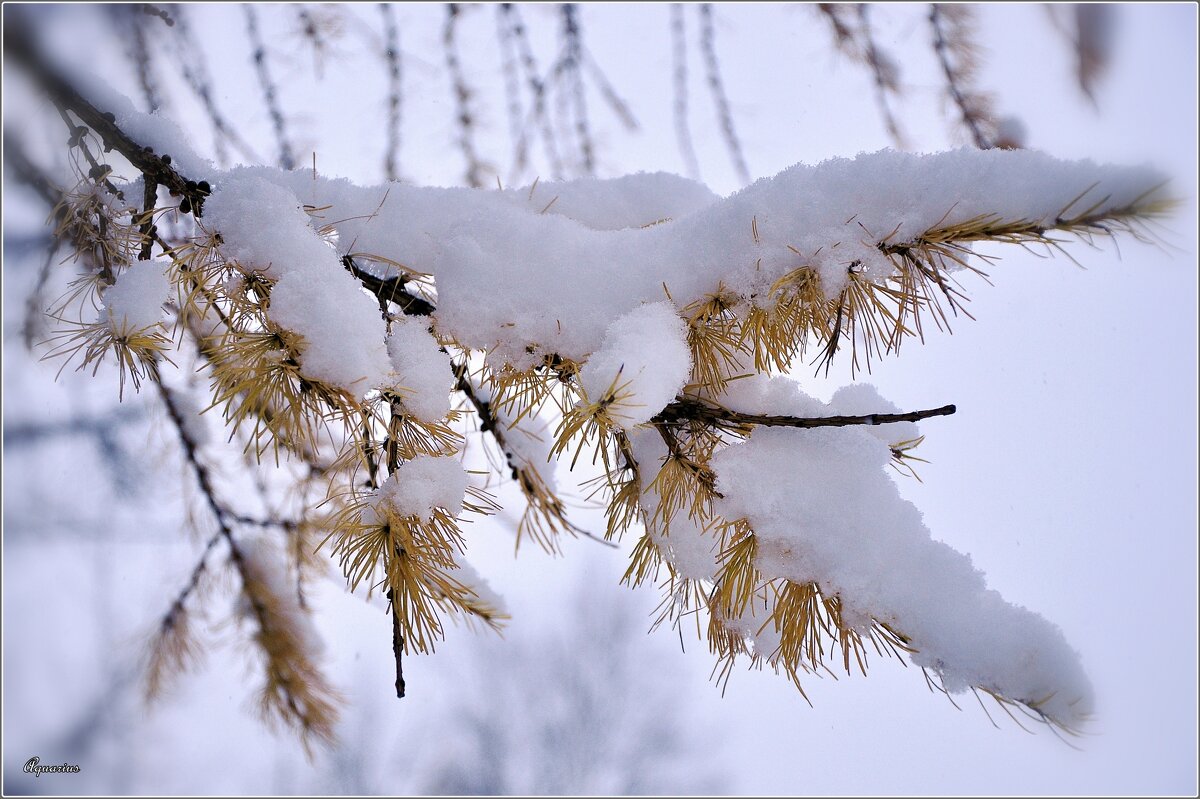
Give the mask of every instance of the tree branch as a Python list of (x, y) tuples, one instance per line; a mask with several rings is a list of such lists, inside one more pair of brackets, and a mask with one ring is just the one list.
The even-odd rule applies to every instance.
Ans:
[(361, 268), (352, 256), (348, 254), (342, 257), (342, 263), (364, 286), (381, 300), (397, 304), (404, 314), (412, 316), (428, 316), (436, 312), (436, 307), (430, 302), (407, 291), (404, 286), (408, 281), (404, 275), (390, 278), (380, 278)]
[(679, 397), (650, 420), (654, 425), (673, 426), (685, 421), (703, 421), (719, 427), (742, 426), (755, 426), (809, 428), (866, 425), (877, 425), (901, 422), (914, 422), (933, 417), (950, 415), (956, 413), (956, 406), (952, 404), (933, 409), (902, 413), (871, 414), (855, 416), (802, 417), (752, 414), (730, 410), (694, 399)]
[(149, 180), (154, 181), (167, 187), (173, 195), (179, 195), (188, 199), (196, 217), (201, 215), (203, 202), (210, 190), (207, 181), (197, 182), (186, 179), (170, 165), (169, 159), (155, 154), (152, 149), (139, 144), (117, 127), (115, 117), (111, 112), (103, 112), (85, 98), (35, 50), (31, 32), (9, 19), (4, 27), (3, 42), (6, 56), (10, 55), (30, 73), (56, 106), (72, 113), (101, 137), (107, 149), (116, 150)]
[(397, 698), (404, 698), (406, 694), (406, 687), (403, 672), (403, 660), (404, 640), (399, 615), (395, 605), (393, 590), (389, 588), (387, 595), (391, 609), (392, 627), (392, 644), (395, 661), (396, 673), (395, 685)]

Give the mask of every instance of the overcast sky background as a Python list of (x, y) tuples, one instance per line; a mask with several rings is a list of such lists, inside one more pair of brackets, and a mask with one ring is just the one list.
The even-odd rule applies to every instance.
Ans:
[[(997, 108), (1024, 121), (1030, 146), (1064, 157), (1154, 164), (1172, 176), (1183, 205), (1161, 232), (1165, 246), (1068, 244), (1081, 265), (999, 247), (991, 281), (967, 280), (973, 316), (861, 374), (904, 410), (958, 404), (957, 415), (924, 422), (922, 480), (899, 480), (936, 537), (971, 555), (994, 589), (1060, 624), (1096, 685), (1098, 719), (1074, 750), (1040, 727), (1028, 735), (991, 706), (997, 730), (969, 693), (952, 704), (929, 693), (918, 670), (877, 658), (867, 676), (807, 680), (812, 709), (784, 678), (768, 673), (735, 672), (724, 697), (709, 679), (712, 659), (704, 642), (664, 630), (632, 639), (648, 681), (610, 686), (614, 704), (664, 703), (689, 731), (679, 790), (771, 794), (1195, 794), (1196, 784), (1196, 196), (1196, 8), (1194, 4), (1117, 6), (1113, 59), (1092, 107), (1075, 87), (1070, 49), (1039, 5), (980, 6), (981, 87), (994, 92)], [(183, 582), (197, 547), (179, 531), (187, 484), (161, 413), (147, 394), (125, 400), (152, 420), (114, 434), (138, 460), (125, 496), (96, 470), (107, 468), (90, 439), (60, 438), (36, 448), (6, 446), (4, 469), (4, 789), (60, 792), (418, 791), (410, 765), (455, 750), (455, 698), (500, 695), (498, 684), (522, 686), (530, 706), (541, 699), (532, 663), (482, 660), (470, 631), (454, 628), (435, 656), (408, 659), (409, 699), (394, 700), (388, 617), (330, 582), (317, 601), (332, 676), (348, 695), (343, 752), (306, 761), (292, 738), (267, 733), (247, 709), (256, 676), (215, 611), (222, 648), (150, 713), (130, 698), (140, 640)], [(789, 165), (889, 147), (868, 71), (835, 51), (827, 24), (811, 6), (716, 6), (717, 46), (735, 121), (753, 178), (770, 176)], [(262, 8), (271, 61), (303, 164), (315, 148), (321, 173), (380, 181), (385, 110), (377, 8), (354, 7), (319, 79), (289, 10)], [(506, 636), (516, 650), (549, 631), (582, 661), (604, 663), (605, 654), (568, 631), (623, 606), (645, 628), (658, 595), (617, 586), (628, 555), (577, 540), (557, 559), (525, 546), (516, 561), (504, 516), (469, 530), (472, 561), (509, 603), (514, 619)], [(625, 133), (594, 91), (588, 97), (601, 177), (642, 170), (684, 171), (674, 132), (668, 8), (640, 4), (584, 6), (580, 13), (588, 49), (641, 123), (638, 133)], [(4, 426), (101, 412), (117, 394), (109, 369), (94, 380), (38, 362), (21, 348), (19, 314), (42, 252), (16, 246), (45, 213), (5, 177)], [(401, 174), (417, 184), (458, 184), (465, 168), (453, 145), (455, 110), (440, 47), (442, 7), (397, 7), (406, 76)], [(894, 107), (911, 149), (933, 151), (966, 143), (944, 98), (921, 7), (888, 5), (871, 11), (880, 42), (900, 65), (904, 95)], [(264, 155), (273, 141), (253, 76), (239, 8), (190, 6), (191, 21), (206, 44), (221, 108)], [(477, 89), (480, 147), (508, 181), (509, 143), (492, 7), (469, 8), (459, 34), (465, 73)], [(703, 81), (694, 6), (688, 8), (691, 127), (704, 181), (722, 195), (738, 188)], [(134, 97), (133, 73), (109, 37), (89, 28), (97, 7), (64, 7), (42, 17), (73, 55)], [(56, 763), (55, 745), (93, 709), (100, 721), (81, 774), (21, 782), (20, 765), (32, 755)], [(5, 73), (5, 122), (31, 143), (65, 140), (60, 120), (31, 111), (18, 80)], [(545, 6), (523, 8), (543, 66), (554, 51), (555, 19)], [(803, 364), (795, 372), (809, 391), (825, 397), (850, 378), (848, 369), (818, 382)], [(212, 135), (189, 100), (170, 108), (196, 128), (198, 149), (208, 152)], [(580, 509), (576, 520), (598, 526), (600, 516)]]

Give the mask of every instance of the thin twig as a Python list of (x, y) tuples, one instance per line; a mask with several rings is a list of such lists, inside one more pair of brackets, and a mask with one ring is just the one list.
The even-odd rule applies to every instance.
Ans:
[(715, 45), (715, 31), (711, 3), (700, 4), (701, 33), (700, 44), (705, 60), (708, 84), (713, 97), (721, 130), (736, 172), (741, 183), (750, 184), (750, 173), (745, 161), (740, 142), (735, 130), (728, 98), (723, 85)]
[(398, 180), (398, 157), (401, 141), (400, 134), (402, 86), (402, 72), (398, 30), (391, 5), (387, 3), (380, 3), (379, 7), (384, 20), (385, 42), (384, 56), (387, 64), (389, 85), (388, 104), (387, 139), (385, 154), (385, 176), (388, 181)]
[(684, 12), (684, 4), (674, 2), (671, 6), (671, 31), (673, 48), (674, 110), (676, 137), (688, 177), (696, 180), (700, 180), (700, 171), (690, 132), (688, 116), (688, 92), (687, 45)]
[(266, 106), (272, 121), (279, 152), (279, 165), (286, 170), (294, 170), (296, 163), (288, 137), (284, 117), (279, 103), (276, 85), (271, 78), (267, 62), (266, 52), (258, 24), (257, 13), (253, 5), (243, 5), (246, 21), (247, 33), (253, 48), (253, 59)]
[(197, 45), (188, 22), (187, 5), (174, 6), (177, 24), (174, 29), (177, 43), (180, 49), (179, 57), (175, 59), (188, 86), (201, 102), (214, 130), (214, 146), (218, 161), (223, 164), (228, 163), (228, 155), (225, 150), (225, 142), (231, 143), (250, 163), (261, 163), (260, 158), (219, 110), (213, 97), (212, 82), (207, 66), (205, 51)]
[(483, 167), (474, 146), (474, 118), (470, 109), (470, 101), (473, 93), (466, 83), (457, 48), (457, 25), (462, 12), (458, 3), (450, 3), (446, 5), (447, 13), (442, 40), (447, 69), (451, 80), (456, 105), (458, 128), (458, 144), (466, 163), (465, 182), (469, 187), (478, 188), (483, 186)]
[(904, 144), (904, 138), (888, 101), (888, 94), (899, 91), (893, 62), (880, 51), (873, 37), (868, 15), (868, 3), (859, 3), (857, 8), (862, 39), (863, 55), (873, 74), (876, 90), (876, 98), (887, 129), (895, 144), (902, 148)]
[[(969, 6), (952, 6), (945, 9), (940, 3), (932, 3), (929, 16), (934, 39), (934, 49), (947, 82), (947, 89), (978, 149), (990, 149), (995, 146), (991, 136), (984, 129), (994, 126), (989, 114), (986, 98), (971, 92), (966, 84), (970, 76), (968, 44), (963, 38), (966, 34), (963, 16), (970, 13)], [(947, 29), (948, 25), (953, 25), (957, 54), (957, 64), (951, 55), (952, 47)]]

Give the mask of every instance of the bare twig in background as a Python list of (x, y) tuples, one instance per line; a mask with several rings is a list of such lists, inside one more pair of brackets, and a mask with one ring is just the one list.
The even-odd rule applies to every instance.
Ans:
[(474, 133), (475, 121), (470, 109), (470, 101), (473, 93), (466, 83), (457, 49), (456, 28), (462, 12), (458, 3), (449, 3), (446, 7), (447, 12), (442, 38), (446, 63), (456, 104), (458, 129), (458, 143), (466, 164), (465, 182), (473, 188), (482, 187), (484, 168), (474, 147)]
[(687, 45), (684, 12), (684, 5), (674, 2), (671, 6), (671, 24), (674, 89), (674, 116), (677, 140), (684, 163), (687, 176), (697, 181), (700, 177), (699, 164), (695, 153), (688, 120), (688, 94)]
[(715, 31), (713, 21), (711, 4), (706, 3), (699, 6), (701, 25), (701, 47), (705, 60), (708, 82), (716, 108), (719, 123), (736, 172), (740, 181), (744, 184), (750, 183), (750, 175), (734, 125), (728, 99), (723, 86), (715, 46)]
[[(34, 286), (27, 297), (25, 305), (25, 317), (22, 322), (22, 333), (24, 344), (30, 351), (45, 335), (47, 318), (45, 304), (44, 291), (62, 240), (52, 236)], [(11, 427), (6, 424), (4, 430), (4, 446), (11, 446)]]
[(858, 40), (850, 24), (843, 16), (853, 10), (850, 4), (818, 3), (817, 8), (830, 24), (833, 29), (837, 46), (845, 53), (856, 59), (861, 59), (861, 54)]
[(862, 51), (866, 61), (872, 71), (875, 83), (877, 103), (889, 134), (898, 147), (904, 148), (904, 139), (890, 105), (888, 97), (899, 93), (898, 70), (894, 62), (880, 50), (873, 37), (868, 16), (868, 4), (857, 4), (862, 42)]
[(110, 18), (121, 29), (121, 38), (126, 40), (126, 53), (133, 65), (138, 79), (138, 84), (148, 108), (151, 112), (159, 110), (162, 105), (161, 96), (153, 68), (145, 26), (148, 21), (137, 5), (116, 4), (106, 7)]
[[(10, 168), (16, 180), (34, 190), (51, 211), (54, 224), (52, 230), (56, 229), (67, 213), (67, 207), (62, 202), (65, 193), (36, 165), (30, 160), (21, 141), (9, 130), (5, 128), (3, 138), (5, 165)], [(62, 244), (62, 235), (51, 233), (47, 246), (46, 255), (39, 270), (35, 285), (26, 299), (26, 311), (22, 326), (22, 336), (26, 348), (31, 350), (45, 334), (47, 320), (44, 293), (55, 258)], [(4, 444), (11, 445), (13, 440), (11, 426), (5, 425)]]
[(509, 3), (496, 6), (496, 16), (497, 34), (501, 56), (501, 68), (504, 76), (506, 103), (509, 120), (510, 136), (514, 149), (515, 162), (515, 149), (522, 135), (524, 113), (522, 107), (520, 93), (521, 82), (513, 31), (508, 18)]
[(903, 147), (903, 139), (888, 100), (889, 94), (899, 94), (898, 70), (894, 62), (879, 49), (874, 40), (868, 18), (868, 10), (865, 4), (850, 4), (820, 3), (816, 7), (832, 28), (838, 49), (852, 59), (870, 68), (875, 87), (876, 101), (888, 132), (896, 146)]
[(320, 26), (314, 17), (305, 6), (301, 4), (297, 11), (298, 19), (303, 36), (310, 42), (314, 52), (314, 72), (319, 80), (323, 76), (323, 67), (327, 44)]
[(978, 149), (989, 149), (995, 146), (995, 122), (988, 98), (973, 91), (971, 85), (975, 70), (975, 57), (971, 26), (971, 9), (967, 6), (932, 3), (929, 18), (933, 34), (934, 49), (947, 82), (947, 92), (959, 111), (962, 120)]
[(1051, 3), (1044, 3), (1043, 7), (1052, 26), (1064, 39), (1074, 51), (1076, 79), (1081, 91), (1095, 107), (1096, 101), (1094, 94), (1096, 82), (1108, 63), (1115, 27), (1115, 7), (1106, 4), (1083, 3), (1070, 5)]
[(584, 46), (584, 65), (594, 80), (601, 97), (609, 106), (618, 119), (627, 130), (632, 132), (639, 130), (639, 124), (629, 105), (618, 93), (605, 73), (589, 50)]
[(563, 169), (554, 132), (546, 113), (547, 83), (540, 75), (526, 29), (518, 9), (512, 4), (506, 3), (501, 5), (501, 11), (508, 21), (533, 102), (529, 120), (523, 128), (515, 146), (514, 164), (510, 182), (516, 182), (528, 164), (528, 154), (530, 137), (529, 128), (533, 125), (539, 125), (546, 154), (551, 170), (551, 177), (558, 181), (563, 175)]
[(593, 79), (602, 99), (608, 104), (610, 108), (627, 131), (633, 132), (639, 130), (639, 124), (629, 105), (618, 93), (597, 61), (588, 48), (583, 46), (583, 64)]
[(594, 175), (595, 165), (595, 154), (587, 115), (586, 94), (582, 76), (582, 35), (579, 23), (577, 5), (573, 3), (566, 3), (561, 5), (564, 45), (563, 56), (560, 63), (561, 73), (569, 87), (573, 120), (583, 174)]
[(213, 97), (212, 80), (207, 67), (205, 52), (196, 42), (189, 24), (189, 8), (183, 4), (174, 8), (176, 24), (174, 28), (178, 56), (175, 60), (186, 83), (200, 101), (214, 129), (214, 148), (219, 163), (228, 164), (228, 154), (225, 149), (226, 143), (232, 144), (250, 163), (262, 163), (259, 157), (219, 110)]
[(277, 89), (272, 79), (267, 65), (266, 52), (258, 24), (257, 13), (253, 5), (243, 5), (246, 20), (247, 32), (253, 48), (253, 59), (266, 106), (272, 121), (279, 151), (278, 164), (287, 171), (294, 169), (296, 164), (291, 145), (288, 138), (285, 122), (278, 99)]
[(1108, 63), (1114, 29), (1114, 19), (1116, 11), (1112, 6), (1091, 3), (1073, 5), (1076, 27), (1075, 45), (1077, 61), (1077, 74), (1080, 90), (1096, 105), (1096, 98), (1094, 93), (1096, 81)]
[[(236, 520), (226, 505), (219, 499), (206, 466), (199, 457), (197, 444), (190, 434), (182, 409), (155, 369), (152, 377), (179, 437), (184, 453), (219, 530), (218, 535), (226, 541), (232, 563), (241, 580), (241, 594), (257, 629), (254, 639), (265, 660), (266, 684), (260, 701), (264, 714), (273, 715), (297, 727), (307, 748), (311, 738), (332, 743), (337, 712), (335, 705), (336, 695), (323, 676), (309, 659), (303, 633), (282, 604), (257, 558), (253, 559), (232, 532)], [(213, 544), (210, 540), (185, 594), (190, 593)], [(171, 631), (166, 621), (173, 619), (174, 604), (159, 630)]]
[(49, 208), (56, 208), (63, 197), (63, 192), (46, 173), (30, 159), (22, 142), (10, 128), (6, 127), (3, 132), (4, 166), (10, 169), (18, 182), (34, 190)]
[(387, 3), (380, 3), (379, 7), (384, 20), (385, 42), (384, 56), (387, 63), (389, 80), (387, 139), (385, 154), (385, 176), (388, 181), (398, 180), (398, 157), (401, 141), (400, 134), (402, 87), (402, 76), (398, 29), (391, 6)]

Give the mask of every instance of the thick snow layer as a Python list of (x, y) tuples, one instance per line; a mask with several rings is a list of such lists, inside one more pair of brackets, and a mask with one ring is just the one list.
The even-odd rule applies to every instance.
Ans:
[[(912, 241), (927, 231), (985, 217), (1055, 226), (1057, 218), (1123, 207), (1161, 181), (1152, 170), (1062, 161), (1033, 151), (963, 150), (925, 156), (887, 151), (790, 168), (722, 200), (707, 203), (699, 192), (680, 208), (696, 209), (643, 229), (644, 209), (667, 208), (655, 199), (681, 182), (671, 175), (642, 175), (623, 184), (593, 180), (553, 184), (559, 201), (545, 211), (518, 192), (400, 186), (359, 187), (346, 181), (263, 168), (235, 170), (231, 175), (253, 174), (285, 187), (312, 204), (331, 207), (343, 250), (378, 254), (433, 277), (438, 291), (438, 329), (468, 347), (491, 350), (515, 363), (527, 360), (527, 348), (581, 360), (596, 349), (612, 321), (643, 304), (671, 297), (680, 308), (724, 287), (753, 302), (765, 297), (775, 280), (802, 265), (816, 268), (828, 293), (841, 289), (852, 262), (868, 276), (879, 279), (892, 269), (875, 245)], [(559, 202), (585, 222), (554, 211)]]
[(625, 429), (646, 422), (674, 399), (687, 382), (691, 367), (690, 350), (687, 343), (686, 324), (668, 301), (641, 306), (621, 316), (610, 325), (600, 348), (590, 356), (578, 379), (591, 403), (610, 397), (616, 398), (606, 409), (609, 418)]
[(401, 317), (393, 323), (392, 331), (387, 340), (387, 350), (395, 378), (393, 388), (402, 395), (405, 409), (421, 421), (431, 423), (444, 419), (450, 411), (450, 395), (455, 383), (449, 356), (442, 349), (428, 329), (428, 319), (417, 317)]
[(600, 230), (615, 230), (646, 227), (675, 219), (699, 210), (717, 201), (719, 197), (701, 183), (674, 174), (658, 172), (633, 174), (613, 179), (586, 178), (556, 182), (540, 182), (504, 193), (517, 205), (529, 211), (567, 217), (589, 228)]
[(168, 275), (169, 261), (156, 259), (134, 262), (116, 277), (115, 282), (104, 291), (102, 298), (110, 326), (118, 334), (144, 330), (160, 325), (164, 317), (163, 305), (169, 298), (172, 292), (172, 285)]
[[(804, 265), (816, 270), (828, 295), (843, 288), (850, 265), (871, 279), (884, 279), (893, 269), (876, 245), (913, 242), (926, 232), (986, 218), (1055, 227), (1061, 219), (1125, 207), (1163, 180), (1154, 170), (1063, 161), (1031, 150), (964, 150), (928, 155), (884, 151), (789, 168), (720, 201), (698, 183), (660, 172), (610, 180), (584, 179), (503, 191), (402, 185), (358, 186), (347, 181), (265, 167), (245, 167), (221, 172), (191, 152), (181, 131), (157, 117), (138, 113), (128, 100), (99, 85), (87, 93), (114, 112), (121, 126), (171, 154), (191, 179), (209, 179), (215, 191), (205, 204), (205, 223), (224, 238), (232, 256), (275, 279), (298, 269), (321, 287), (289, 310), (278, 310), (312, 348), (329, 350), (305, 356), (316, 377), (357, 392), (386, 383), (387, 367), (379, 324), (343, 324), (350, 315), (368, 319), (363, 302), (349, 302), (354, 285), (335, 256), (351, 252), (376, 254), (433, 277), (437, 291), (439, 333), (514, 364), (552, 353), (581, 362), (597, 349), (613, 321), (641, 306), (670, 297), (680, 308), (724, 288), (748, 302), (764, 302), (778, 278)], [(337, 238), (337, 253), (313, 227), (297, 200), (325, 210), (322, 221)], [(317, 340), (332, 332), (342, 345)]]
[(246, 269), (256, 271), (278, 281), (272, 290), (268, 315), (271, 321), (303, 337), (299, 361), (304, 376), (339, 387), (359, 397), (373, 388), (392, 384), (392, 366), (385, 341), (386, 329), (375, 299), (363, 291), (357, 280), (343, 268), (340, 257), (311, 224), (299, 200), (287, 189), (239, 171), (222, 178), (205, 204), (205, 222), (222, 237), (222, 251)]
[(938, 672), (948, 690), (960, 691), (976, 685), (1035, 706), (1057, 721), (1076, 724), (1091, 711), (1092, 690), (1076, 655), (1055, 625), (1026, 609), (1006, 602), (986, 586), (983, 574), (972, 565), (970, 558), (931, 538), (916, 507), (901, 498), (895, 484), (883, 470), (891, 454), (886, 444), (862, 428), (785, 429), (760, 427), (748, 440), (717, 453), (711, 464), (718, 476), (717, 512), (729, 519), (747, 518), (761, 543), (756, 564), (765, 576), (817, 582), (827, 592), (839, 595), (852, 618), (883, 621), (911, 638), (913, 663)]
[(468, 484), (468, 477), (460, 462), (456, 458), (421, 455), (400, 465), (388, 478), (378, 491), (377, 502), (389, 505), (393, 512), (402, 517), (415, 516), (426, 523), (431, 519), (435, 508), (442, 508), (455, 517), (460, 512)]

